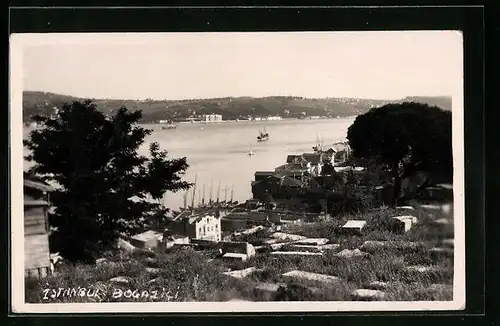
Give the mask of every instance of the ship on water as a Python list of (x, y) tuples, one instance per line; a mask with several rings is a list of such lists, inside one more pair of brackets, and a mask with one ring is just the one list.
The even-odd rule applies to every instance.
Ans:
[(265, 128), (264, 131), (265, 132), (259, 131), (259, 136), (257, 136), (257, 141), (259, 141), (260, 142), (269, 140), (269, 135)]
[(161, 120), (158, 122), (162, 125), (162, 129), (165, 130), (172, 129), (176, 129), (177, 127), (177, 126), (173, 121), (169, 120)]

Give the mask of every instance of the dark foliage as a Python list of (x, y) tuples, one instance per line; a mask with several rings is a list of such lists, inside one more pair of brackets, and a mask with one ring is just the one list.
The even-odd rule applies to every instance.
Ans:
[(452, 180), (452, 149), (451, 112), (442, 110), (438, 107), (412, 102), (406, 102), (401, 104), (388, 104), (371, 110), (365, 114), (358, 116), (353, 124), (348, 128), (348, 139), (355, 158), (368, 159), (387, 170), (394, 179), (394, 197), (393, 204), (395, 204), (400, 193), (402, 179), (414, 174), (419, 171), (425, 171), (431, 176), (437, 176), (442, 180)]
[(53, 118), (35, 115), (34, 120), (42, 124), (42, 129), (31, 131), (29, 139), (24, 142), (31, 154), (25, 159), (36, 162), (31, 172), (42, 176), (47, 181), (56, 183), (60, 187), (51, 194), (51, 201), (55, 208), (54, 213), (50, 215), (50, 223), (59, 229), (51, 236), (51, 245), (65, 257), (72, 260), (92, 260), (95, 255), (113, 246), (118, 236), (122, 233), (128, 234), (162, 222), (168, 210), (159, 201), (168, 190), (174, 192), (189, 188), (190, 184), (180, 180), (187, 167), (186, 158), (168, 159), (167, 152), (161, 151), (157, 143), (150, 144), (150, 157), (138, 155), (138, 150), (151, 131), (135, 125), (142, 117), (141, 111), (130, 112), (125, 108), (119, 108), (111, 118), (106, 118), (91, 101), (64, 104), (58, 114)]

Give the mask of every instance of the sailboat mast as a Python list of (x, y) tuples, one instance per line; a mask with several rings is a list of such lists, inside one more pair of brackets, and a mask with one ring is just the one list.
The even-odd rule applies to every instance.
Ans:
[(225, 193), (224, 202), (225, 204), (227, 201), (227, 189), (228, 191), (227, 185), (224, 189), (224, 195)]
[(217, 194), (217, 203), (219, 203), (220, 193), (220, 180), (219, 182)]
[(234, 184), (233, 184), (231, 192), (231, 203), (233, 203), (234, 193)]
[(186, 191), (183, 197), (184, 210), (188, 209), (187, 208), (187, 199), (189, 191)]
[(212, 179), (210, 191), (210, 196), (209, 203), (212, 204), (212, 200), (213, 188), (213, 181)]
[(192, 210), (194, 210), (195, 197), (196, 193), (197, 179), (197, 173), (195, 176), (195, 180), (194, 185), (192, 199)]
[(205, 184), (203, 184), (203, 193), (201, 201), (202, 206), (203, 205), (205, 205)]

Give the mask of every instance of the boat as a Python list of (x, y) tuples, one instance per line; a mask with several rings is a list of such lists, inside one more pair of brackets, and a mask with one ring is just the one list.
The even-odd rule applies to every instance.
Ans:
[(252, 148), (250, 144), (250, 149), (248, 153), (249, 156), (253, 156), (255, 154), (252, 150)]
[(269, 140), (269, 135), (265, 129), (264, 128), (264, 132), (260, 131), (259, 132), (259, 136), (257, 136), (257, 141), (259, 141), (260, 142)]
[(322, 138), (320, 143), (319, 134), (317, 134), (316, 141), (316, 145), (312, 147), (315, 153), (316, 152), (322, 152), (323, 150), (323, 142)]
[(176, 129), (177, 127), (177, 125), (171, 121), (167, 121), (167, 122), (160, 121), (160, 124), (162, 124), (162, 129), (165, 130), (172, 129)]

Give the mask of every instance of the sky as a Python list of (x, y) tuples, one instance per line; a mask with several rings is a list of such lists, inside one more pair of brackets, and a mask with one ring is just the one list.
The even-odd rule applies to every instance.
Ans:
[(379, 99), (398, 99), (407, 96), (453, 96), (462, 84), (462, 38), (460, 33), (452, 31), (387, 31), (379, 32), (205, 33), (43, 34), (20, 35), (20, 41), (10, 43), (22, 45), (22, 90), (42, 91), (91, 98), (136, 99), (181, 99), (235, 96), (301, 96), (310, 98), (321, 97), (353, 97)]

